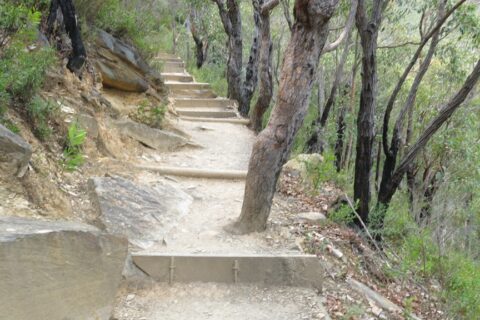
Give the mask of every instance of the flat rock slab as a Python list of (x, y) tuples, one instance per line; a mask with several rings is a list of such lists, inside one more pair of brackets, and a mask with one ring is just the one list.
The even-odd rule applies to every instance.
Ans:
[(163, 282), (208, 282), (231, 283), (259, 283), (267, 285), (278, 285), (321, 288), (323, 279), (323, 268), (317, 257), (313, 255), (198, 255), (194, 254), (176, 255), (146, 252), (134, 254), (132, 257), (135, 264), (142, 270), (156, 280)]
[(168, 230), (175, 225), (178, 219), (189, 212), (189, 208), (194, 198), (171, 184), (157, 184), (153, 186), (142, 185), (119, 177), (96, 177), (89, 181), (92, 199), (97, 208), (100, 220), (105, 226), (106, 230), (110, 233), (126, 236), (133, 245), (143, 249), (162, 242)]
[(32, 154), (32, 148), (23, 138), (13, 133), (7, 128), (0, 124), (0, 171), (15, 174), (18, 176), (23, 176), (28, 167), (29, 162)]
[(2, 319), (21, 320), (42, 319), (57, 320), (70, 319), (75, 320), (94, 319), (109, 320), (120, 281), (127, 252), (127, 239), (104, 234), (94, 227), (84, 224), (68, 222), (48, 222), (12, 217), (0, 217), (0, 272), (2, 279), (0, 283), (0, 307)]
[(128, 136), (150, 147), (159, 151), (171, 151), (180, 148), (189, 144), (189, 141), (183, 137), (173, 133), (149, 127), (149, 126), (126, 119), (124, 120), (115, 121), (115, 126), (119, 129), (120, 133)]

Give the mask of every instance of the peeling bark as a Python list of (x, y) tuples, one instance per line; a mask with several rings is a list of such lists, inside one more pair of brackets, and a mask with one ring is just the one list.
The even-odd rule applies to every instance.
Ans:
[(336, 8), (339, 0), (295, 0), (295, 21), (291, 38), (285, 53), (277, 101), (266, 129), (259, 134), (254, 145), (247, 175), (244, 198), (241, 215), (237, 221), (226, 229), (236, 233), (246, 233), (265, 230), (277, 181), (283, 164), (287, 161), (295, 136), (302, 124), (307, 111), (309, 98), (320, 56), (328, 35), (328, 23)]

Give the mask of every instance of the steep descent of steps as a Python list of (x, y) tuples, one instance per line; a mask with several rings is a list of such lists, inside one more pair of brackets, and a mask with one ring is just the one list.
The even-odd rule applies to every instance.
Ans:
[[(164, 78), (169, 89), (173, 107), (180, 116), (176, 127), (190, 137), (203, 148), (180, 149), (169, 153), (159, 153), (154, 150), (147, 150), (135, 162), (139, 172), (136, 178), (143, 183), (152, 184), (167, 181), (194, 197), (188, 215), (180, 217), (165, 235), (164, 240), (142, 251), (133, 253), (133, 263), (157, 281), (174, 283), (167, 289), (160, 284), (161, 292), (171, 292), (174, 301), (151, 290), (144, 292), (131, 291), (124, 299), (120, 299), (116, 316), (119, 320), (136, 318), (163, 319), (329, 319), (318, 293), (322, 283), (323, 269), (315, 256), (303, 256), (294, 248), (272, 246), (268, 235), (280, 232), (275, 228), (267, 232), (238, 236), (226, 232), (223, 227), (234, 220), (241, 209), (243, 192), (245, 188), (244, 180), (255, 135), (245, 126), (249, 121), (238, 116), (235, 102), (224, 98), (217, 98), (209, 84), (196, 83), (185, 70), (179, 71), (185, 66), (173, 55), (160, 55), (164, 62)], [(213, 300), (203, 300), (191, 291), (209, 287)], [(254, 285), (266, 286), (257, 299), (253, 296), (259, 291)], [(176, 288), (184, 288), (189, 285), (192, 290), (175, 292)], [(237, 307), (243, 303), (250, 310), (246, 312)], [(303, 299), (295, 298), (301, 290)], [(301, 286), (297, 289), (284, 286)], [(274, 208), (273, 215), (279, 213)], [(198, 314), (203, 309), (206, 314)], [(180, 282), (193, 282), (186, 285)]]

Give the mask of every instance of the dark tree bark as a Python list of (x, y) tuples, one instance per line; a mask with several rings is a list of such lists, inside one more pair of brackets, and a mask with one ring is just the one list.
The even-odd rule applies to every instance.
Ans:
[[(429, 49), (425, 58), (421, 64), (418, 72), (415, 77), (407, 98), (397, 118), (393, 131), (391, 143), (385, 158), (382, 175), (382, 179), (379, 192), (379, 197), (383, 197), (383, 193), (387, 192), (388, 185), (395, 169), (398, 153), (402, 145), (403, 137), (402, 133), (404, 125), (404, 120), (406, 115), (412, 112), (418, 90), (421, 83), (429, 67), (439, 41), (439, 36), (440, 32), (438, 27), (437, 32), (433, 33), (431, 43)], [(438, 15), (439, 20), (441, 20), (445, 13), (446, 0), (442, 0), (439, 4)], [(389, 133), (383, 131), (384, 135)], [(385, 137), (382, 138), (385, 142)]]
[[(353, 114), (355, 106), (356, 84), (356, 80), (357, 72), (359, 65), (357, 62), (358, 46), (359, 45), (358, 40), (358, 33), (355, 42), (355, 48), (354, 61), (352, 69), (351, 86), (349, 101), (349, 112)], [(347, 140), (347, 144), (345, 149), (344, 147), (343, 155), (337, 154), (337, 159), (340, 159), (341, 155), (341, 168), (350, 168), (350, 162), (353, 146), (353, 133), (348, 131)]]
[(282, 167), (288, 158), (295, 136), (302, 124), (306, 113), (316, 70), (318, 65), (319, 59), (328, 35), (328, 23), (335, 10), (338, 0), (295, 0), (295, 21), (291, 38), (285, 53), (277, 102), (267, 126), (258, 136), (254, 145), (247, 175), (244, 198), (241, 215), (237, 221), (227, 229), (238, 234), (264, 230), (270, 211), (276, 184)]
[[(345, 118), (346, 118), (347, 106), (348, 105), (347, 101), (342, 101), (342, 105), (338, 115), (337, 124), (337, 137), (334, 149), (335, 157), (335, 164), (337, 172), (340, 172), (342, 168), (342, 163), (343, 159), (342, 159), (344, 147), (344, 141), (346, 125)], [(350, 91), (350, 85), (346, 84), (343, 90), (342, 96), (347, 97)]]
[(380, 208), (384, 213), (390, 203), (392, 198), (399, 186), (411, 163), (414, 161), (418, 154), (426, 145), (432, 137), (453, 114), (461, 105), (478, 82), (480, 75), (480, 60), (479, 60), (461, 88), (449, 102), (441, 109), (439, 113), (430, 123), (413, 145), (408, 150), (394, 172), (389, 182), (384, 188), (384, 192), (380, 194), (379, 193), (378, 204)]
[(228, 98), (241, 102), (242, 92), (242, 78), (241, 80), (243, 46), (242, 35), (242, 27), (240, 9), (237, 0), (226, 0), (212, 0), (217, 4), (223, 27), (228, 37), (228, 49), (229, 55), (227, 65)]
[(254, 27), (253, 37), (249, 58), (246, 68), (245, 82), (243, 82), (241, 99), (239, 102), (239, 111), (242, 116), (247, 117), (249, 113), (251, 100), (257, 85), (258, 79), (258, 69), (260, 53), (260, 41), (262, 28), (261, 7), (263, 4), (263, 0), (252, 0), (253, 9)]
[(321, 113), (320, 111), (316, 120), (315, 119), (314, 129), (311, 136), (307, 142), (306, 149), (306, 153), (323, 153), (325, 142), (323, 138), (323, 132), (325, 127), (331, 110), (336, 100), (339, 85), (340, 85), (343, 75), (344, 66), (346, 62), (350, 48), (350, 42), (351, 32), (355, 19), (355, 15), (357, 8), (358, 0), (352, 0), (350, 12), (344, 29), (336, 41), (325, 46), (323, 50), (323, 53), (335, 50), (346, 38), (345, 46), (336, 69), (334, 81), (330, 93), (329, 97)]
[(262, 6), (261, 15), (260, 17), (262, 21), (261, 23), (260, 54), (259, 77), (259, 96), (253, 111), (251, 114), (251, 128), (256, 132), (260, 132), (262, 128), (263, 115), (269, 107), (273, 94), (272, 62), (273, 46), (271, 38), (270, 23), (270, 11), (278, 4), (278, 0), (272, 0)]
[(385, 112), (383, 121), (382, 138), (384, 153), (387, 156), (389, 153), (389, 149), (388, 136), (390, 117), (392, 111), (398, 95), (404, 83), (407, 78), (409, 73), (414, 66), (420, 55), (424, 47), (433, 36), (439, 31), (441, 27), (455, 10), (459, 8), (466, 0), (460, 0), (449, 10), (447, 12), (442, 18), (438, 20), (436, 24), (424, 37), (411, 60), (398, 81), (396, 86), (393, 91), (388, 101)]
[(197, 12), (193, 7), (190, 12), (190, 31), (195, 44), (195, 49), (196, 65), (198, 69), (202, 68), (202, 67), (205, 62), (207, 58), (209, 43), (207, 38), (200, 35), (198, 30), (196, 26), (196, 20)]
[[(361, 91), (359, 111), (357, 119), (357, 138), (355, 168), (354, 191), (354, 198), (358, 203), (358, 213), (360, 217), (364, 222), (368, 222), (369, 204), (371, 197), (371, 188), (370, 184), (371, 172), (373, 161), (373, 145), (375, 134), (375, 126), (374, 119), (376, 106), (377, 84), (377, 65), (376, 56), (378, 32), (380, 26), (382, 10), (383, 5), (381, 0), (374, 0), (373, 7), (372, 17), (368, 20), (364, 0), (359, 0), (358, 8), (356, 16), (356, 22), (362, 49), (362, 87)], [(360, 220), (355, 222), (361, 226)]]
[(67, 68), (72, 72), (73, 72), (79, 75), (85, 63), (87, 55), (81, 36), (80, 26), (78, 24), (74, 5), (72, 0), (52, 0), (50, 10), (50, 14), (47, 20), (48, 25), (47, 30), (48, 36), (53, 32), (54, 24), (58, 17), (58, 8), (60, 8), (63, 16), (63, 20), (65, 27), (65, 29), (71, 40), (72, 46), (72, 52), (69, 57)]

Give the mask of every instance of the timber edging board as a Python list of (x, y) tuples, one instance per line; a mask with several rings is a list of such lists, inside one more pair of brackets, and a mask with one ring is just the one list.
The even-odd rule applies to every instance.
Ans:
[(137, 253), (132, 255), (134, 263), (142, 270), (155, 280), (168, 283), (181, 282), (251, 283), (270, 285), (306, 287), (311, 287), (321, 290), (324, 269), (319, 260), (315, 255), (214, 255), (183, 254)]

